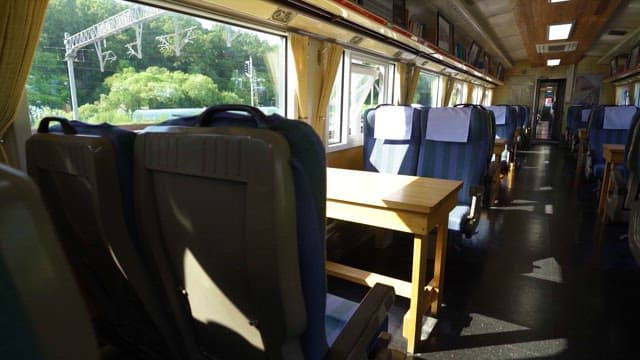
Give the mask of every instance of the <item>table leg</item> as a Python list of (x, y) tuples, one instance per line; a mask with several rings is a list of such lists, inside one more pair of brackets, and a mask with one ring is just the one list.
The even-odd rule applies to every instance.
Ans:
[(607, 220), (606, 219), (606, 201), (609, 184), (610, 178), (610, 172), (613, 167), (612, 163), (607, 161), (605, 164), (603, 178), (602, 177), (601, 189), (598, 208), (598, 213), (603, 221)]
[(435, 253), (433, 282), (436, 287), (437, 296), (436, 301), (431, 304), (431, 315), (437, 315), (441, 305), (443, 296), (444, 276), (446, 258), (448, 226), (448, 216), (437, 224), (437, 236)]
[(411, 287), (411, 291), (410, 308), (404, 318), (403, 327), (403, 334), (407, 339), (407, 351), (412, 354), (420, 341), (426, 298), (424, 289), (426, 284), (427, 245), (428, 239), (428, 235), (416, 235), (414, 238)]

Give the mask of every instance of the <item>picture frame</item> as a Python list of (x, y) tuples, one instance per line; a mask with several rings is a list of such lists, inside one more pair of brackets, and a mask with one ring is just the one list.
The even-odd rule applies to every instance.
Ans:
[(631, 51), (629, 56), (628, 61), (627, 69), (632, 70), (630, 69), (634, 69), (638, 66), (638, 62), (640, 53), (640, 43), (638, 43)]
[(475, 41), (472, 41), (472, 42), (469, 48), (467, 56), (467, 62), (472, 65), (475, 66), (476, 63), (480, 52), (480, 49), (478, 45)]
[(625, 72), (627, 69), (629, 55), (627, 54), (621, 54), (616, 56), (616, 64), (617, 68), (616, 72), (619, 73)]
[(614, 76), (617, 72), (617, 64), (616, 59), (615, 57), (610, 60), (611, 75)]
[(504, 69), (502, 63), (498, 63), (497, 65), (496, 74), (496, 78), (501, 81), (505, 80), (504, 79)]
[(436, 33), (437, 47), (438, 47), (452, 54), (454, 50), (454, 41), (453, 26), (442, 14), (438, 12), (437, 17), (437, 28), (436, 26), (437, 35)]
[(483, 70), (485, 74), (489, 74), (490, 70), (490, 59), (489, 54), (485, 51), (483, 55)]

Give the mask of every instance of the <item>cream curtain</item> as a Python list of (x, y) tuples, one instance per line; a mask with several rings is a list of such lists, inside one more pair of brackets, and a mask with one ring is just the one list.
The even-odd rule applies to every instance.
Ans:
[(420, 68), (418, 67), (414, 64), (412, 67), (411, 78), (410, 78), (406, 94), (406, 97), (404, 103), (407, 104), (411, 104), (415, 95), (417, 88), (420, 76)]
[(476, 86), (470, 83), (466, 83), (467, 89), (467, 99), (466, 97), (465, 103), (470, 104), (474, 103), (474, 96), (476, 88)]
[(449, 106), (455, 85), (455, 81), (453, 78), (449, 77), (443, 77), (444, 83), (444, 102), (443, 106)]
[(320, 70), (317, 74), (317, 81), (314, 83), (318, 85), (316, 100), (313, 107), (315, 111), (314, 112), (311, 123), (312, 126), (320, 136), (324, 143), (326, 143), (326, 121), (327, 109), (329, 102), (333, 85), (343, 52), (343, 48), (337, 44), (324, 41), (321, 47), (319, 55), (319, 64)]
[(407, 78), (408, 68), (407, 64), (403, 63), (396, 63), (396, 72), (398, 80), (399, 88), (399, 95), (397, 100), (399, 104), (406, 104), (407, 85), (408, 83)]
[[(0, 5), (0, 140), (4, 137), (15, 120), (15, 115), (22, 96), (35, 52), (48, 5), (48, 0), (1, 0)], [(8, 163), (8, 157), (3, 145), (3, 141), (0, 141), (0, 163)]]
[(291, 47), (295, 65), (297, 81), (297, 89), (296, 94), (298, 118), (306, 122), (309, 122), (308, 106), (309, 105), (308, 92), (308, 83), (309, 42), (309, 38), (303, 35), (293, 34), (290, 37)]

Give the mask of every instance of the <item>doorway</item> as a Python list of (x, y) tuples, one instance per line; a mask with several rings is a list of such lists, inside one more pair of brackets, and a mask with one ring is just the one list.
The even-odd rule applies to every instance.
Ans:
[(545, 79), (537, 81), (536, 90), (535, 113), (533, 127), (533, 133), (536, 140), (541, 140), (545, 141), (554, 140), (560, 140), (562, 134), (563, 110), (564, 97), (566, 81), (565, 79)]

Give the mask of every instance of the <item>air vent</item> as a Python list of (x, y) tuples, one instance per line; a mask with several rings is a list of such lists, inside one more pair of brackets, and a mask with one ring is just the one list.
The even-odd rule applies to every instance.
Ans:
[(354, 44), (352, 45), (357, 45), (361, 43), (364, 39), (362, 36), (355, 35), (357, 36), (353, 36), (349, 41), (349, 43)]
[(625, 30), (610, 30), (607, 34), (607, 35), (614, 36), (623, 36), (627, 34), (629, 32)]
[(282, 23), (287, 24), (294, 18), (296, 14), (292, 11), (279, 8), (272, 14), (271, 19), (273, 20)]
[(576, 50), (578, 42), (565, 42), (561, 43), (554, 43), (540, 44), (536, 44), (536, 51), (540, 54), (558, 52), (568, 52)]

